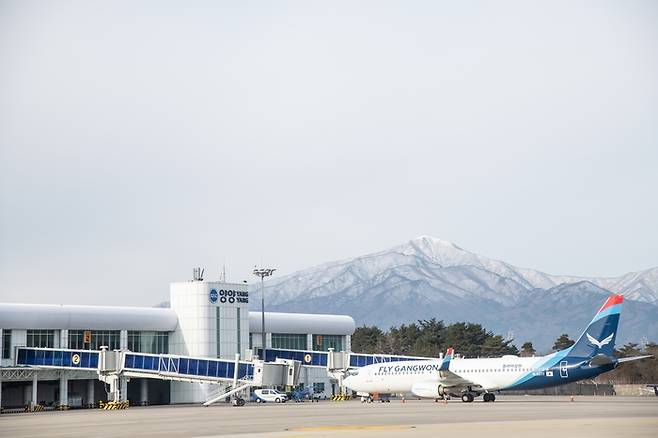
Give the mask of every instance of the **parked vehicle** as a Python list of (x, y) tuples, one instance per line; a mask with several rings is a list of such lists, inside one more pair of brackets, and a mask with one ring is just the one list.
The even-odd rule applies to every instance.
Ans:
[(289, 399), (285, 393), (278, 391), (274, 389), (259, 389), (254, 391), (253, 397), (257, 403), (270, 402), (280, 403), (284, 403)]

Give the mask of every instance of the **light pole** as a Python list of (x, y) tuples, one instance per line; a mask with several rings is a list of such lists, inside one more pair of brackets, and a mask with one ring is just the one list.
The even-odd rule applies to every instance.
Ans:
[(262, 360), (265, 361), (266, 359), (266, 334), (265, 327), (264, 304), (264, 278), (272, 275), (276, 269), (270, 268), (260, 268), (254, 267), (253, 274), (261, 278), (261, 316), (262, 344)]

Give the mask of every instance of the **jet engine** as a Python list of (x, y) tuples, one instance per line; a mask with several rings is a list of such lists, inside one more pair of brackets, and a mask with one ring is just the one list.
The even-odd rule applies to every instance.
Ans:
[(440, 396), (439, 391), (443, 391), (443, 387), (435, 382), (418, 382), (412, 385), (411, 391), (415, 396), (423, 398), (436, 398)]

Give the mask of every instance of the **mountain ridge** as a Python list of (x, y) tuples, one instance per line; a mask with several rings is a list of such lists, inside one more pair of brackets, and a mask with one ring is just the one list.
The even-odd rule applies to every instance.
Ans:
[[(641, 324), (627, 322), (626, 326), (632, 328), (620, 337), (620, 341), (639, 340), (647, 335), (658, 340), (658, 324), (651, 312), (641, 311), (642, 305), (658, 314), (658, 268), (626, 274), (619, 277), (595, 278), (553, 275), (527, 268), (520, 268), (505, 262), (485, 257), (465, 250), (454, 243), (428, 236), (421, 236), (406, 243), (381, 251), (305, 269), (265, 282), (266, 301), (268, 310), (314, 313), (342, 313), (351, 315), (358, 324), (374, 324), (383, 328), (433, 317), (449, 322), (462, 321), (478, 322), (504, 335), (509, 331), (530, 335), (548, 344), (541, 327), (533, 327), (532, 320), (542, 320), (548, 306), (555, 326), (575, 329), (564, 316), (573, 314), (567, 303), (585, 312), (593, 314), (610, 290), (604, 286), (621, 286), (615, 293), (625, 293), (631, 313), (641, 319)], [(584, 325), (590, 314), (577, 317), (577, 324)], [(255, 286), (252, 293), (256, 299), (260, 297), (260, 288)], [(521, 311), (528, 317), (525, 321), (515, 316)]]

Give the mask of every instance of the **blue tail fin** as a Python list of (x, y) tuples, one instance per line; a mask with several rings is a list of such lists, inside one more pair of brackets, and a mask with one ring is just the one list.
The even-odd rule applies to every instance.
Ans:
[(610, 295), (578, 340), (570, 349), (568, 355), (572, 357), (590, 358), (600, 354), (613, 357), (615, 342), (623, 299), (623, 295)]
[(447, 350), (446, 355), (445, 355), (441, 364), (440, 369), (442, 371), (448, 370), (451, 361), (454, 353), (454, 349), (450, 346)]

